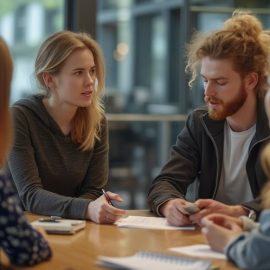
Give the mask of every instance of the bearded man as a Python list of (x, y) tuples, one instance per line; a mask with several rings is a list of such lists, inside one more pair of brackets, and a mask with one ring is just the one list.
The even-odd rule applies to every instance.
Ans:
[[(196, 34), (188, 48), (188, 63), (186, 69), (192, 73), (190, 85), (197, 79), (199, 70), (203, 81), (206, 107), (196, 109), (189, 115), (184, 127), (178, 136), (176, 144), (172, 146), (169, 161), (165, 164), (160, 173), (153, 181), (149, 191), (148, 198), (150, 209), (159, 216), (165, 216), (171, 225), (186, 225), (200, 222), (203, 217), (211, 213), (221, 213), (237, 217), (245, 215), (254, 220), (258, 218), (260, 211), (260, 192), (266, 180), (265, 176), (260, 166), (260, 153), (263, 146), (270, 138), (270, 132), (266, 115), (263, 104), (264, 93), (268, 87), (267, 77), (270, 69), (268, 60), (270, 51), (270, 45), (269, 34), (263, 31), (262, 26), (258, 19), (254, 16), (244, 12), (236, 12), (230, 19), (225, 22), (222, 30), (213, 32), (207, 35)], [(193, 182), (197, 182), (197, 191), (193, 190), (197, 212), (192, 214), (188, 213), (185, 207), (189, 204), (186, 196), (188, 188)]]

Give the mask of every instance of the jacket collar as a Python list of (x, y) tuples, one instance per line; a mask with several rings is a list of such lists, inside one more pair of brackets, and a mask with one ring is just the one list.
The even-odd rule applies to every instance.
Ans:
[(214, 120), (209, 117), (208, 111), (208, 109), (206, 113), (202, 115), (202, 120), (205, 124), (210, 133), (213, 137), (215, 137), (219, 135), (223, 134), (224, 128), (224, 126), (225, 120)]
[(257, 140), (260, 140), (265, 139), (265, 138), (270, 136), (270, 131), (268, 119), (265, 111), (264, 102), (264, 98), (258, 98), (257, 103), (257, 117), (256, 128), (256, 132), (255, 136)]
[[(268, 137), (270, 137), (270, 131), (267, 116), (264, 107), (264, 98), (258, 98), (257, 101), (257, 117), (256, 126), (255, 141), (263, 140), (264, 139)], [(225, 120), (214, 120), (210, 118), (208, 112), (206, 112), (206, 113), (202, 115), (202, 119), (212, 136), (215, 137), (224, 133), (224, 124)]]

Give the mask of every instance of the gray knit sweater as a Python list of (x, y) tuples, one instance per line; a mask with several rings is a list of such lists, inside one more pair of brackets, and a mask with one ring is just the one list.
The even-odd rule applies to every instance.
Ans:
[(17, 189), (20, 198), (25, 209), (34, 213), (45, 215), (55, 215), (67, 218), (75, 218), (84, 219), (89, 202), (96, 199), (102, 194), (101, 189), (106, 185), (108, 177), (108, 140), (107, 123), (103, 120), (102, 129), (101, 140), (96, 142), (93, 149), (89, 151), (83, 151), (79, 149), (79, 145), (72, 142), (69, 135), (64, 135), (57, 124), (47, 111), (42, 102), (43, 95), (35, 95), (17, 102), (13, 105), (14, 127), (15, 132), (14, 139), (14, 145), (8, 161), (8, 168)]

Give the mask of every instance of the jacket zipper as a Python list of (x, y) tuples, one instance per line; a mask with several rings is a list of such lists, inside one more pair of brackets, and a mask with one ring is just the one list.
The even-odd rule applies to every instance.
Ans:
[(267, 137), (254, 143), (248, 152), (248, 153), (250, 157), (250, 154), (254, 147), (258, 144), (266, 141), (270, 139), (270, 136)]
[[(219, 180), (218, 178), (220, 167), (219, 160), (219, 156), (216, 144), (212, 136), (204, 122), (202, 118), (202, 123), (206, 131), (206, 132), (210, 138), (212, 142), (213, 143), (217, 158), (217, 167), (216, 180), (215, 182), (216, 184), (213, 195), (212, 194), (212, 199), (214, 199), (216, 195), (218, 188), (219, 184)], [(254, 143), (248, 152), (248, 159), (250, 155), (250, 154), (253, 149), (257, 144), (261, 143), (270, 139), (270, 136), (267, 137)]]
[(215, 184), (216, 184), (215, 187), (214, 192), (212, 196), (212, 199), (214, 199), (216, 195), (219, 183), (218, 175), (219, 175), (220, 168), (219, 159), (219, 155), (218, 151), (217, 146), (213, 138), (206, 125), (205, 124), (204, 120), (202, 118), (202, 123), (206, 131), (206, 132), (210, 138), (214, 146), (215, 152), (216, 152), (217, 162), (217, 168)]

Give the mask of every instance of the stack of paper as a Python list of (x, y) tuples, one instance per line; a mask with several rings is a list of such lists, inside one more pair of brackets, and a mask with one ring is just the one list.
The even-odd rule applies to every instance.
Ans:
[(118, 227), (136, 228), (151, 229), (155, 229), (176, 230), (194, 230), (195, 226), (194, 225), (188, 226), (173, 226), (168, 224), (166, 218), (160, 217), (155, 217), (135, 216), (128, 216), (128, 217), (120, 219), (115, 223)]

